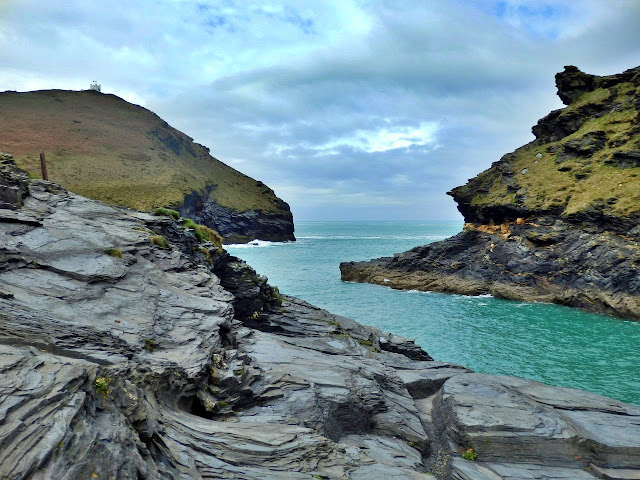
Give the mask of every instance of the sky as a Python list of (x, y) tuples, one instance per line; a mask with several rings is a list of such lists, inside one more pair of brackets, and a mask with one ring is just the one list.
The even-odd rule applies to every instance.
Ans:
[(554, 74), (571, 64), (590, 74), (609, 75), (640, 65), (640, 0), (295, 0), (265, 1), (241, 0), (199, 1), (177, 0), (98, 1), (0, 0), (0, 90), (85, 89), (96, 79), (105, 93), (112, 93), (155, 112), (172, 125), (210, 148), (215, 158), (267, 184), (291, 206), (295, 220), (462, 220), (447, 191), (465, 182), (509, 152), (533, 139), (530, 128), (543, 116), (562, 105), (555, 93)]

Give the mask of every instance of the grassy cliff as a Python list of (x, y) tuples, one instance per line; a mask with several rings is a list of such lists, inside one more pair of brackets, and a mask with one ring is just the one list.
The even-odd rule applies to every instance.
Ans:
[(528, 217), (547, 214), (558, 215), (567, 220), (600, 217), (615, 218), (627, 224), (633, 223), (640, 215), (640, 67), (618, 75), (600, 77), (584, 74), (574, 67), (568, 67), (556, 77), (558, 93), (567, 106), (544, 117), (532, 130), (537, 139), (505, 156), (464, 186), (453, 189), (450, 193), (459, 204), (459, 208), (469, 223), (485, 223), (511, 221), (518, 217)]
[(232, 211), (242, 212), (256, 210), (272, 213), (288, 213), (288, 207), (268, 187), (213, 158), (206, 147), (193, 142), (191, 138), (172, 127), (151, 111), (129, 103), (116, 96), (90, 91), (49, 90), (22, 93), (10, 92), (0, 93), (0, 148), (14, 155), (17, 164), (34, 176), (40, 176), (39, 152), (46, 152), (49, 179), (76, 193), (110, 203), (146, 211), (158, 207), (180, 205), (189, 193), (207, 191), (211, 201)]

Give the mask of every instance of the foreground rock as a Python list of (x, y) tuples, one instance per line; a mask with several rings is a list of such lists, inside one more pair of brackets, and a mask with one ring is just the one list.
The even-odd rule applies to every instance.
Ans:
[(278, 241), (295, 240), (293, 218), (288, 204), (276, 196), (268, 186), (237, 171), (210, 155), (209, 149), (195, 142), (188, 136), (168, 124), (154, 113), (113, 95), (90, 91), (45, 90), (32, 92), (0, 92), (0, 122), (3, 126), (2, 147), (13, 154), (18, 165), (34, 176), (40, 176), (40, 152), (46, 152), (49, 179), (77, 193), (112, 204), (148, 211), (161, 207), (176, 209), (184, 216), (218, 231), (228, 243), (246, 242), (255, 239)]
[(532, 129), (537, 139), (507, 155), (465, 185), (450, 191), (466, 221), (463, 232), (445, 241), (415, 248), (407, 252), (369, 262), (341, 264), (342, 280), (384, 284), (393, 288), (427, 290), (475, 295), (485, 293), (516, 300), (552, 302), (633, 319), (640, 319), (640, 195), (640, 67), (609, 77), (597, 77), (582, 73), (573, 66), (556, 76), (559, 96), (569, 106), (549, 114)]
[(15, 479), (318, 479), (549, 479), (637, 478), (640, 471), (640, 408), (577, 390), (553, 388), (531, 381), (473, 373), (462, 367), (435, 361), (409, 340), (336, 316), (293, 298), (283, 297), (241, 261), (210, 245), (198, 243), (192, 232), (165, 218), (113, 208), (67, 192), (48, 182), (27, 180), (5, 159), (0, 167), (0, 191), (4, 202), (0, 215), (0, 478)]

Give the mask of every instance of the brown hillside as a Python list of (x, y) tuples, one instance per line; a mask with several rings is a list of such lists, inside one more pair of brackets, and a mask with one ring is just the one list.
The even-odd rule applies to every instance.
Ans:
[(40, 176), (39, 152), (45, 151), (47, 159), (49, 179), (77, 193), (108, 202), (141, 210), (147, 210), (161, 206), (179, 205), (190, 192), (202, 192), (207, 187), (214, 187), (209, 195), (214, 202), (234, 211), (260, 210), (267, 212), (280, 212), (283, 204), (267, 186), (237, 171), (210, 156), (207, 148), (192, 142), (191, 138), (172, 127), (151, 111), (125, 101), (117, 96), (90, 91), (49, 90), (23, 93), (9, 92), (0, 93), (0, 150), (12, 153), (18, 165), (35, 176)]

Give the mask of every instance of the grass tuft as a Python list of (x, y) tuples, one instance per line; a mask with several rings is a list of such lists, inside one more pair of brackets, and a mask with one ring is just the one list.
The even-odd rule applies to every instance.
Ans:
[(161, 235), (154, 235), (149, 238), (149, 239), (151, 243), (163, 249), (171, 249), (171, 245), (165, 237)]
[(116, 248), (109, 248), (104, 251), (105, 253), (106, 254), (116, 258), (122, 258), (122, 252), (120, 249)]
[(460, 455), (465, 459), (471, 461), (476, 461), (478, 457), (476, 452), (475, 452), (473, 448), (471, 448), (466, 450)]
[(102, 376), (97, 378), (94, 382), (94, 388), (106, 398), (109, 396), (110, 392), (109, 385), (112, 380), (110, 377), (104, 377)]
[(181, 217), (178, 211), (166, 208), (160, 207), (162, 208), (157, 208), (154, 212), (156, 216), (166, 216), (170, 217), (175, 220), (177, 220)]
[(204, 225), (197, 224), (191, 219), (183, 219), (183, 227), (193, 230), (194, 234), (199, 242), (210, 242), (216, 247), (222, 247), (222, 237), (214, 230)]

